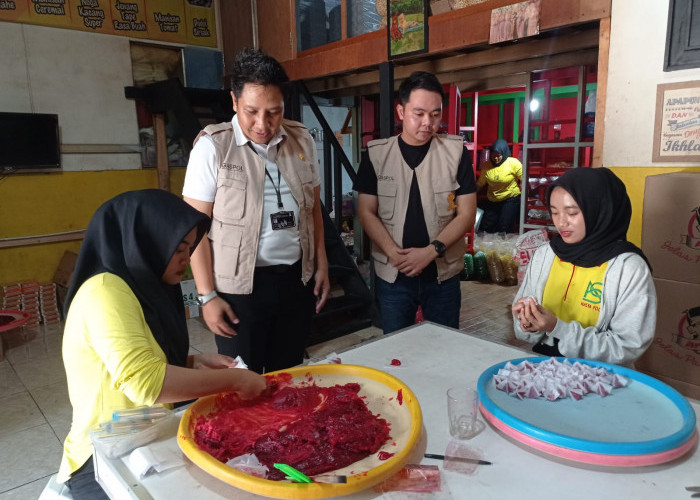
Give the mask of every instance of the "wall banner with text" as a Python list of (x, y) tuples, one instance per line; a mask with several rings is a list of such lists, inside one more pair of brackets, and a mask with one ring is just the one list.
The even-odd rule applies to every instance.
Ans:
[(192, 45), (217, 47), (215, 12), (212, 0), (0, 0), (0, 21), (14, 22), (71, 29)]

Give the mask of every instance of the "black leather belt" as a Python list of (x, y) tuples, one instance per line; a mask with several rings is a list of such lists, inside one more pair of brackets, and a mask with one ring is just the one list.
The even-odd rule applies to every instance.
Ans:
[(258, 266), (255, 268), (255, 272), (264, 273), (283, 274), (295, 268), (301, 267), (301, 260), (298, 261), (290, 265), (286, 264), (282, 264), (265, 266)]

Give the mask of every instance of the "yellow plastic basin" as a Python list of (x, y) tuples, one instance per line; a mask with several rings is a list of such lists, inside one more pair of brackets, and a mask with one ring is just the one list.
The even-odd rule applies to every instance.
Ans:
[[(360, 393), (372, 414), (378, 414), (390, 424), (390, 438), (377, 453), (334, 472), (347, 476), (347, 483), (341, 484), (312, 483), (305, 484), (263, 479), (241, 472), (226, 465), (200, 449), (193, 438), (192, 430), (198, 417), (207, 415), (215, 410), (216, 395), (201, 398), (188, 408), (181, 419), (178, 431), (178, 444), (188, 458), (206, 472), (226, 483), (252, 493), (274, 498), (291, 499), (323, 498), (350, 494), (372, 486), (397, 473), (406, 463), (420, 436), (422, 425), (422, 418), (420, 406), (413, 392), (399, 379), (379, 370), (353, 365), (330, 364), (298, 367), (283, 371), (292, 375), (294, 382), (308, 384), (310, 377), (317, 386), (329, 386), (354, 382), (361, 385)], [(379, 452), (394, 453), (388, 460), (378, 460)], [(403, 404), (399, 404), (397, 396), (399, 389), (402, 393)]]

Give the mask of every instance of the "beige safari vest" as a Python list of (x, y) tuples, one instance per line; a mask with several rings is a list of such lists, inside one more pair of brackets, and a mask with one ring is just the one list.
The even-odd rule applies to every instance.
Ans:
[[(265, 176), (264, 160), (247, 145), (237, 146), (232, 124), (228, 122), (206, 126), (196, 138), (195, 142), (203, 135), (209, 135), (215, 146), (218, 171), (217, 178), (217, 188), (213, 205), (212, 223), (209, 235), (211, 241), (214, 278), (217, 291), (235, 294), (250, 294), (253, 290), (253, 278), (258, 249), (260, 228), (262, 222)], [(299, 207), (298, 227), (302, 254), (302, 281), (306, 284), (313, 275), (314, 267), (314, 225), (313, 216), (314, 196), (312, 156), (313, 142), (304, 124), (284, 119), (282, 125), (287, 135), (280, 144), (276, 161), (278, 167)]]
[[(454, 192), (458, 189), (457, 172), (463, 151), (463, 141), (461, 137), (449, 135), (438, 135), (433, 137), (429, 150), (425, 158), (415, 171), (421, 195), (421, 201), (429, 237), (432, 241), (455, 217)], [(385, 227), (396, 243), (401, 246), (413, 172), (403, 159), (398, 142), (398, 135), (387, 139), (374, 140), (368, 143), (368, 153), (377, 176), (378, 216)], [(452, 277), (459, 273), (463, 267), (464, 243), (462, 239), (458, 239), (455, 243), (448, 247), (444, 255), (436, 259), (439, 282)], [(385, 281), (394, 283), (399, 271), (388, 262), (388, 258), (377, 245), (372, 244), (372, 253), (376, 274)]]

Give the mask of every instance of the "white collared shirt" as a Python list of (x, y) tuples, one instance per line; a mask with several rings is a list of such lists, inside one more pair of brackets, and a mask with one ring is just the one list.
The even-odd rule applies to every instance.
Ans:
[[(237, 115), (233, 116), (232, 123), (236, 145), (242, 146), (249, 142), (254, 150), (264, 161), (270, 177), (265, 176), (264, 200), (263, 213), (256, 266), (262, 266), (282, 264), (292, 264), (301, 258), (301, 249), (298, 230), (299, 207), (282, 175), (278, 186), (278, 169), (276, 163), (278, 145), (284, 140), (286, 133), (283, 126), (268, 144), (258, 144), (248, 139), (243, 132), (238, 122)], [(183, 196), (206, 202), (213, 202), (216, 194), (218, 168), (214, 144), (209, 136), (203, 135), (196, 143), (190, 154), (183, 189)], [(270, 215), (281, 210), (294, 212), (296, 227), (274, 231), (272, 229)], [(279, 189), (284, 208), (278, 209), (277, 193), (269, 177)], [(320, 185), (319, 169), (313, 168), (314, 187)], [(315, 151), (312, 165), (317, 166)]]

